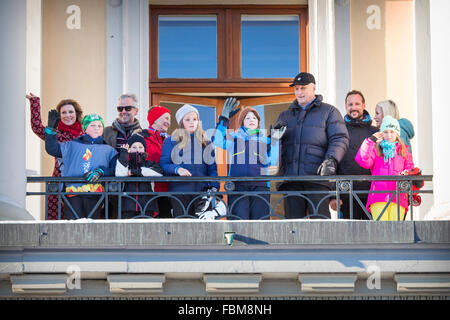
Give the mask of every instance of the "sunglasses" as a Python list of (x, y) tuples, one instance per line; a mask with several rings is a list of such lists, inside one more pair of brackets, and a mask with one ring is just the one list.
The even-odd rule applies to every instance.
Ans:
[(118, 112), (122, 112), (125, 109), (127, 112), (132, 111), (130, 110), (136, 107), (132, 106), (117, 106), (117, 108)]

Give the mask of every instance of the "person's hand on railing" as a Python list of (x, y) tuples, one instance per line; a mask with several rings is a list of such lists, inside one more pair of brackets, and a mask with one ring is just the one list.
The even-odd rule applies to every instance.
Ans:
[[(337, 211), (337, 199), (332, 199), (329, 204), (332, 210)], [(340, 206), (342, 206), (342, 200), (340, 200)]]
[(176, 173), (180, 176), (192, 176), (192, 175), (189, 170), (186, 169), (181, 167), (178, 167)]
[(100, 177), (101, 177), (104, 175), (104, 171), (100, 168), (95, 168), (97, 169), (86, 172), (84, 176), (85, 180), (91, 183), (94, 183), (98, 181)]

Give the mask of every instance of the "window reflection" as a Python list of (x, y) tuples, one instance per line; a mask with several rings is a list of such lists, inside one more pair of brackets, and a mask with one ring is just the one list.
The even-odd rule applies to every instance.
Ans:
[(299, 64), (300, 60), (299, 51), (299, 17), (296, 15), (241, 15), (241, 72), (242, 78), (288, 78), (300, 71)]
[(208, 15), (203, 16), (161, 15), (158, 21), (158, 78), (217, 78), (217, 17)]

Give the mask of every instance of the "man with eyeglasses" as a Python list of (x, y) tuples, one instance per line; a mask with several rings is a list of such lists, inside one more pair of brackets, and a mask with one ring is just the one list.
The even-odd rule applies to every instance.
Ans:
[[(121, 95), (118, 100), (117, 110), (118, 114), (117, 119), (115, 119), (111, 126), (104, 127), (103, 137), (107, 144), (113, 147), (119, 152), (122, 146), (127, 143), (128, 138), (132, 136), (135, 133), (142, 132), (142, 129), (136, 115), (139, 110), (137, 106), (137, 99), (135, 94), (127, 93)], [(109, 196), (109, 207), (108, 218), (116, 219), (118, 216), (118, 200), (117, 196)]]
[(104, 130), (103, 137), (107, 143), (114, 148), (119, 151), (122, 145), (126, 144), (127, 140), (132, 134), (137, 133), (142, 131), (140, 124), (136, 116), (139, 110), (137, 106), (137, 99), (135, 94), (126, 93), (128, 94), (122, 94), (119, 98), (117, 108), (118, 116), (111, 126), (106, 127)]

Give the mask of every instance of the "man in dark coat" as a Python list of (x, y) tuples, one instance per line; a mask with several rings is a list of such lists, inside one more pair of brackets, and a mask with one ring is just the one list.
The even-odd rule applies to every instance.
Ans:
[[(352, 90), (346, 94), (345, 104), (347, 113), (344, 118), (345, 122), (350, 138), (349, 148), (344, 157), (339, 164), (337, 174), (340, 175), (371, 175), (370, 170), (362, 168), (354, 159), (361, 145), (365, 138), (369, 137), (374, 133), (378, 131), (378, 127), (372, 126), (372, 120), (369, 114), (366, 110), (365, 99), (362, 93), (356, 90)], [(363, 209), (367, 201), (368, 194), (356, 193), (363, 205), (362, 207), (354, 197), (353, 200), (353, 212), (350, 216), (350, 203), (348, 194), (341, 194), (340, 198), (342, 201), (340, 209), (343, 218), (348, 219), (369, 220)], [(364, 190), (368, 191), (370, 188), (370, 181), (359, 181), (353, 183), (353, 190)], [(337, 205), (336, 200), (331, 200), (329, 205), (336, 211)]]
[[(281, 157), (279, 174), (286, 176), (302, 176), (319, 175), (323, 176), (336, 175), (337, 165), (344, 156), (349, 144), (349, 136), (343, 118), (338, 109), (331, 105), (324, 103), (321, 95), (315, 95), (315, 77), (311, 74), (303, 72), (295, 77), (292, 84), (296, 98), (288, 109), (280, 114), (275, 125), (284, 125), (288, 127), (281, 141)], [(286, 218), (303, 218), (307, 215), (317, 218), (330, 218), (328, 198), (320, 202), (327, 194), (304, 194), (308, 199), (298, 196), (289, 196), (284, 200), (285, 214)], [(329, 191), (331, 184), (327, 182), (313, 182), (294, 181), (281, 183), (278, 190), (289, 191)]]

